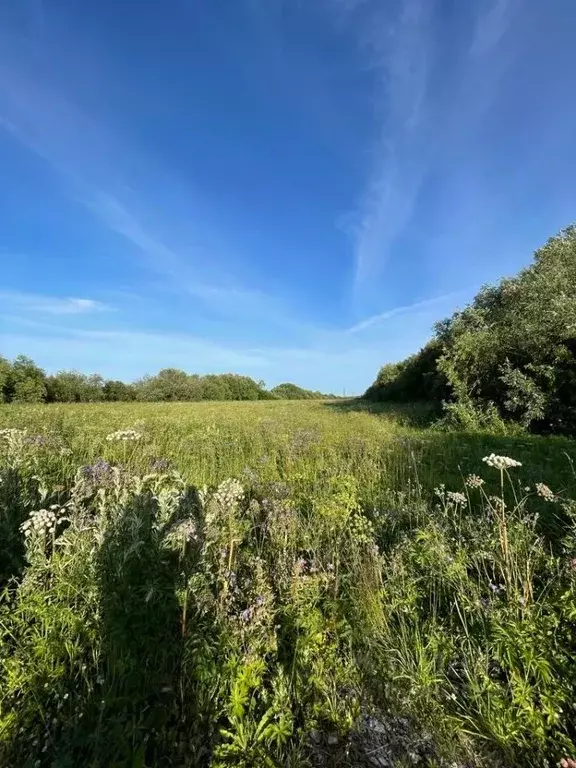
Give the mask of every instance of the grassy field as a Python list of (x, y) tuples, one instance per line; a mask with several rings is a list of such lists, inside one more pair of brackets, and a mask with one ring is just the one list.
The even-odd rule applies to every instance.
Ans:
[[(576, 640), (575, 442), (567, 439), (440, 432), (426, 428), (422, 409), (371, 412), (355, 403), (309, 401), (259, 402), (0, 406), (0, 633), (0, 764), (16, 766), (362, 766), (413, 765), (546, 766), (575, 751)], [(481, 460), (493, 453), (522, 463), (503, 469)]]

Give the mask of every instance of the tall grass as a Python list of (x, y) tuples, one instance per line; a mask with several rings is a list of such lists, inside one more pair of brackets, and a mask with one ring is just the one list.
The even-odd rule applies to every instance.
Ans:
[[(432, 432), (418, 427), (421, 414), (407, 410), (379, 415), (318, 402), (265, 402), (218, 404), (125, 404), (3, 408), (0, 441), (0, 764), (18, 766), (206, 766), (411, 765), (545, 766), (576, 752), (574, 718), (575, 685), (576, 481), (572, 470), (574, 443), (568, 440)], [(523, 465), (502, 471), (481, 461), (492, 452), (519, 460)]]

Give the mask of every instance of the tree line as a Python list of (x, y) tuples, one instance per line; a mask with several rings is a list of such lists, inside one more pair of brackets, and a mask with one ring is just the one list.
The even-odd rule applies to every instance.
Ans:
[(103, 378), (100, 374), (85, 374), (71, 369), (49, 375), (27, 356), (21, 355), (11, 361), (0, 356), (0, 402), (29, 403), (55, 403), (118, 401), (199, 401), (254, 400), (332, 398), (334, 395), (303, 389), (291, 383), (284, 383), (268, 390), (263, 381), (257, 382), (250, 377), (237, 374), (218, 374), (206, 375), (190, 374), (175, 368), (164, 368), (155, 375), (148, 375), (132, 383)]
[(419, 352), (400, 362), (383, 365), (364, 398), (377, 401), (427, 401), (435, 407), (442, 422), (467, 429), (505, 427), (506, 423), (515, 422), (532, 431), (576, 435), (576, 225), (563, 230), (535, 252), (532, 263), (515, 276), (482, 288), (471, 304), (435, 325), (433, 338)]

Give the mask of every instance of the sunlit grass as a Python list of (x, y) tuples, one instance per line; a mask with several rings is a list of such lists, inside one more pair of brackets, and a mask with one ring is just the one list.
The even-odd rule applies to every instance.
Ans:
[[(171, 766), (370, 766), (378, 755), (393, 765), (421, 765), (544, 766), (575, 750), (571, 714), (576, 686), (575, 641), (576, 512), (575, 443), (568, 439), (441, 432), (426, 427), (426, 408), (368, 409), (360, 403), (267, 401), (192, 404), (132, 403), (0, 407), (0, 428), (26, 431), (0, 434), (0, 704), (0, 765)], [(482, 461), (491, 452), (521, 462), (504, 473)], [(385, 731), (365, 726), (374, 716)]]

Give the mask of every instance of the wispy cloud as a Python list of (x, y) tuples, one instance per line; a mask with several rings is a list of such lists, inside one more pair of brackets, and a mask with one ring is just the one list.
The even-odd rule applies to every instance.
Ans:
[(32, 313), (50, 315), (73, 315), (86, 314), (107, 311), (113, 309), (104, 303), (93, 299), (83, 298), (49, 296), (15, 291), (0, 291), (0, 300), (3, 304), (4, 309), (10, 311), (22, 311), (26, 313)]
[[(395, 245), (408, 228), (416, 212), (425, 183), (433, 170), (441, 167), (447, 153), (451, 152), (455, 134), (466, 135), (471, 133), (471, 121), (481, 119), (481, 110), (490, 101), (485, 89), (495, 87), (489, 73), (495, 69), (487, 58), (501, 41), (511, 22), (514, 0), (488, 0), (477, 5), (477, 14), (463, 13), (462, 18), (468, 25), (471, 43), (467, 46), (449, 40), (445, 29), (438, 26), (437, 5), (426, 0), (395, 0), (386, 4), (371, 0), (331, 0), (340, 20), (343, 13), (356, 33), (359, 45), (365, 53), (374, 77), (375, 120), (378, 126), (374, 146), (369, 158), (369, 174), (355, 214), (355, 225), (351, 227), (354, 249), (356, 292), (365, 292), (381, 274), (389, 259), (396, 255)], [(447, 63), (451, 70), (443, 75), (451, 90), (438, 93), (438, 73)], [(475, 103), (478, 89), (482, 91), (481, 104)]]
[(386, 311), (372, 316), (354, 325), (346, 330), (346, 334), (358, 334), (373, 326), (375, 326), (398, 315), (404, 315), (418, 312), (418, 311), (444, 303), (453, 304), (456, 299), (465, 295), (468, 291), (460, 291), (442, 295), (407, 305), (395, 307)]
[(489, 51), (498, 43), (510, 25), (511, 17), (516, 0), (496, 0), (486, 13), (480, 16), (477, 22), (470, 52), (474, 56), (480, 56)]
[(270, 386), (289, 379), (311, 388), (329, 391), (336, 387), (345, 388), (348, 394), (358, 391), (358, 378), (367, 386), (381, 362), (381, 348), (357, 344), (345, 345), (341, 343), (315, 347), (287, 347), (220, 344), (191, 334), (148, 332), (122, 329), (90, 330), (40, 322), (29, 318), (10, 318), (10, 330), (2, 334), (3, 354), (13, 357), (23, 351), (50, 372), (71, 367), (87, 372), (96, 370), (107, 377), (132, 380), (165, 367), (176, 367), (190, 372), (203, 373), (234, 372), (265, 379)]
[[(174, 289), (198, 298), (205, 307), (217, 314), (256, 318), (294, 329), (302, 326), (293, 319), (289, 310), (279, 298), (244, 283), (235, 273), (235, 257), (216, 228), (205, 222), (205, 204), (196, 199), (196, 192), (176, 178), (169, 177), (148, 157), (126, 143), (100, 119), (95, 119), (79, 107), (58, 82), (54, 82), (38, 69), (39, 53), (30, 58), (28, 46), (0, 32), (0, 128), (40, 157), (61, 177), (70, 197), (83, 206), (108, 230), (120, 236), (133, 247), (126, 250), (126, 258), (165, 278)], [(181, 246), (173, 244), (164, 232), (182, 228), (182, 222), (172, 210), (185, 211), (185, 240), (201, 244)], [(145, 178), (148, 190), (160, 186), (170, 194), (170, 205), (143, 192), (136, 194), (134, 188), (141, 188), (134, 178)], [(199, 209), (203, 212), (196, 217), (190, 213)]]

